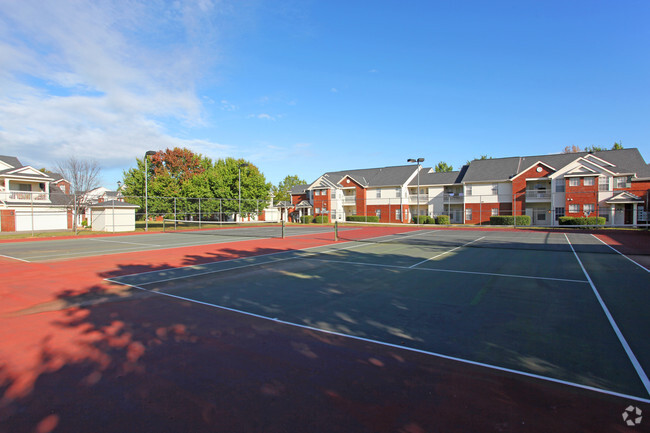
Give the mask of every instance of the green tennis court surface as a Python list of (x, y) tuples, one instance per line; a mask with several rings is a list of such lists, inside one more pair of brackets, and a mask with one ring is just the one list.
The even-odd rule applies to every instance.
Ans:
[[(281, 238), (283, 234), (282, 224), (272, 223), (249, 223), (239, 224), (196, 222), (179, 222), (176, 226), (172, 223), (167, 224), (165, 232), (152, 232), (144, 234), (109, 236), (98, 236), (63, 239), (0, 243), (0, 256), (21, 261), (36, 262), (142, 251), (146, 251), (207, 245), (270, 238)], [(333, 240), (333, 231), (330, 227), (295, 225), (284, 228), (284, 237), (325, 234)]]
[[(118, 277), (110, 281), (161, 294), (304, 327), (451, 358), (648, 402), (650, 385), (646, 373), (650, 368), (650, 345), (647, 340), (650, 275), (647, 270), (587, 234), (421, 230), (315, 248)], [(352, 240), (352, 230), (341, 235)]]

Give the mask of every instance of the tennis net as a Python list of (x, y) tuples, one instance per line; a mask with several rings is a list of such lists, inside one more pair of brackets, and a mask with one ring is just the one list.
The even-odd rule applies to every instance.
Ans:
[(163, 231), (169, 233), (193, 234), (223, 236), (249, 237), (252, 238), (284, 238), (284, 222), (278, 222), (255, 221), (245, 222), (219, 221), (191, 221), (185, 220), (163, 219)]

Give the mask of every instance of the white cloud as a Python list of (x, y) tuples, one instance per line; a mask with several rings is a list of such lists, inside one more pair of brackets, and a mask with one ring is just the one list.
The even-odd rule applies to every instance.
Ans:
[[(204, 103), (212, 102), (196, 95), (197, 84), (218, 56), (214, 21), (220, 14), (215, 3), (208, 0), (169, 3), (134, 0), (126, 4), (116, 1), (53, 0), (45, 2), (37, 0), (22, 0), (17, 2), (0, 2), (0, 59), (0, 147), (0, 153), (17, 156), (36, 165), (52, 166), (54, 162), (71, 154), (82, 157), (91, 157), (108, 167), (130, 164), (146, 150), (177, 146), (190, 146), (198, 152), (212, 153), (225, 151), (227, 146), (207, 141), (186, 139), (168, 125), (180, 125), (186, 128), (204, 124)], [(224, 109), (237, 109), (234, 105), (221, 101)]]
[(330, 89), (330, 92), (334, 93), (338, 93), (338, 89), (333, 87), (333, 88)]

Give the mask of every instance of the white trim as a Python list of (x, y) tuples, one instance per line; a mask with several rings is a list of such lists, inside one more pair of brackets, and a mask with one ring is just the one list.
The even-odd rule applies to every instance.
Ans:
[[(558, 171), (553, 167), (547, 164), (540, 160), (538, 160), (526, 169), (509, 179), (511, 181), (522, 175), (530, 170), (534, 168), (539, 164), (543, 165), (554, 172)], [(554, 173), (551, 173), (547, 176), (550, 176)]]

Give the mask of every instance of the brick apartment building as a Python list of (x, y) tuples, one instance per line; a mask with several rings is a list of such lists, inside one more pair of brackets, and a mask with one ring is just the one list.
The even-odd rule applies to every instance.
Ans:
[(560, 216), (602, 216), (608, 225), (626, 225), (647, 224), (649, 219), (650, 166), (646, 163), (637, 148), (617, 150), (475, 160), (458, 171), (437, 173), (431, 168), (411, 165), (329, 172), (322, 175), (311, 184), (297, 186), (291, 192), (291, 211), (299, 215), (327, 215), (330, 221), (344, 221), (347, 216), (358, 215), (377, 216), (381, 222), (409, 223), (415, 215), (449, 215), (451, 222), (457, 224), (485, 224), (495, 215), (529, 215), (533, 225), (557, 225)]

